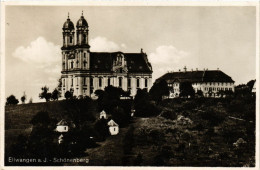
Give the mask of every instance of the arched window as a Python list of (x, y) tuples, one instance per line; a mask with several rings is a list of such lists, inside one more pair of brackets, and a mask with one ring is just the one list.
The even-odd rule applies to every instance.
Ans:
[(87, 35), (83, 34), (83, 43), (86, 43), (86, 36)]
[(71, 35), (70, 38), (70, 43), (72, 43), (72, 39), (73, 40)]
[(145, 88), (149, 87), (148, 86), (148, 81), (149, 80), (145, 79)]
[(141, 87), (140, 86), (140, 80), (141, 79), (137, 78), (137, 88)]
[(102, 87), (102, 77), (99, 77), (99, 87)]
[(119, 77), (119, 87), (122, 87), (122, 77)]
[(111, 84), (110, 79), (109, 77), (108, 80), (108, 86)]
[(72, 60), (71, 65), (71, 69), (73, 69), (73, 66), (74, 62)]
[(90, 78), (90, 86), (93, 87), (93, 78)]

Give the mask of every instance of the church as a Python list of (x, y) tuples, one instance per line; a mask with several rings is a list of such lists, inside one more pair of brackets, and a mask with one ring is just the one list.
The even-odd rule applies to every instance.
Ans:
[(82, 13), (82, 15), (76, 25), (76, 31), (73, 23), (68, 16), (67, 20), (63, 25), (62, 31), (63, 39), (63, 45), (61, 49), (62, 53), (62, 59), (61, 84), (62, 82), (61, 92), (62, 98), (68, 90), (74, 95), (72, 96), (81, 97), (86, 96), (95, 97), (94, 91), (98, 90), (104, 90), (105, 87), (110, 85), (121, 88), (125, 91), (129, 91), (131, 96), (135, 96), (138, 89), (147, 89), (148, 92), (152, 85), (152, 67), (147, 57), (147, 54), (141, 49), (140, 53), (124, 53), (119, 51), (117, 52), (91, 52), (89, 42), (89, 27), (87, 22)]

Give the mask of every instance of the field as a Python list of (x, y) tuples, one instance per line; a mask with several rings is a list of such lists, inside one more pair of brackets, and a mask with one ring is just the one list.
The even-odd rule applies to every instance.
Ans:
[[(193, 166), (198, 167), (203, 166), (216, 167), (230, 167), (255, 166), (255, 113), (254, 100), (222, 99), (191, 99), (189, 100), (164, 100), (159, 106), (161, 111), (159, 116), (145, 117), (134, 117), (128, 126), (121, 128), (119, 135), (113, 136), (108, 136), (105, 141), (97, 142), (98, 146), (93, 148), (88, 148), (85, 152), (87, 155), (83, 157), (89, 159), (89, 163), (82, 163), (78, 164), (72, 163), (66, 163), (63, 165), (114, 166)], [(38, 111), (44, 110), (49, 112), (51, 117), (59, 120), (64, 110), (61, 100), (56, 102), (52, 102), (11, 106), (6, 106), (6, 124), (5, 137), (6, 151), (19, 134), (30, 134), (32, 126), (29, 122)], [(98, 117), (98, 113), (95, 109), (97, 102), (93, 102), (93, 110)]]

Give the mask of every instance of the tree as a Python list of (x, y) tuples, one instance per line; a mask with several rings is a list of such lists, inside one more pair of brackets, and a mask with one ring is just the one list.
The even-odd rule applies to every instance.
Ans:
[(153, 85), (149, 92), (151, 99), (152, 99), (157, 102), (157, 105), (161, 100), (162, 102), (162, 97), (165, 96), (169, 96), (169, 90), (167, 82), (163, 79), (162, 80), (156, 81)]
[(189, 82), (184, 82), (180, 84), (180, 97), (187, 97), (191, 96), (189, 97), (194, 97), (195, 93), (195, 92), (193, 88), (191, 83)]
[(66, 91), (65, 96), (66, 99), (69, 100), (67, 99), (72, 99), (73, 95), (70, 91)]
[(254, 85), (256, 80), (250, 80), (247, 84), (247, 85), (249, 88), (251, 92)]
[(43, 125), (48, 126), (48, 125), (50, 122), (50, 118), (48, 112), (41, 111), (39, 112), (34, 116), (30, 122), (31, 124), (36, 125)]
[(203, 97), (203, 93), (202, 90), (198, 90), (197, 93), (198, 97)]
[(48, 92), (49, 90), (50, 89), (46, 86), (45, 86), (41, 88), (42, 92), (39, 94), (39, 98), (41, 99), (45, 99), (47, 103), (49, 101), (52, 95), (52, 94)]
[(32, 96), (29, 100), (29, 103), (33, 103), (33, 101)]
[(21, 98), (22, 103), (24, 104), (26, 100), (26, 98), (25, 91), (23, 95)]
[(58, 100), (58, 99), (61, 95), (60, 91), (58, 89), (54, 89), (54, 90), (51, 95), (52, 100)]
[(6, 105), (15, 105), (19, 103), (18, 99), (15, 99), (17, 98), (13, 95), (9, 95), (11, 96), (7, 97)]

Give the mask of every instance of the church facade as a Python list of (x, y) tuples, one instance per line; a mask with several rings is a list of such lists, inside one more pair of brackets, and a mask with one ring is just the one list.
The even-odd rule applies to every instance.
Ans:
[(77, 97), (84, 96), (95, 97), (94, 91), (98, 90), (104, 90), (105, 87), (110, 85), (121, 88), (125, 91), (129, 91), (131, 96), (135, 96), (138, 89), (150, 89), (152, 85), (152, 67), (145, 53), (141, 49), (140, 53), (107, 52), (91, 52), (89, 42), (88, 44), (89, 36), (89, 27), (86, 20), (82, 14), (76, 25), (76, 31), (73, 23), (68, 16), (68, 18), (64, 24), (62, 29), (63, 31), (62, 36), (63, 34), (62, 58), (61, 85), (62, 83), (61, 92), (63, 98), (67, 90), (74, 94), (72, 95)]

